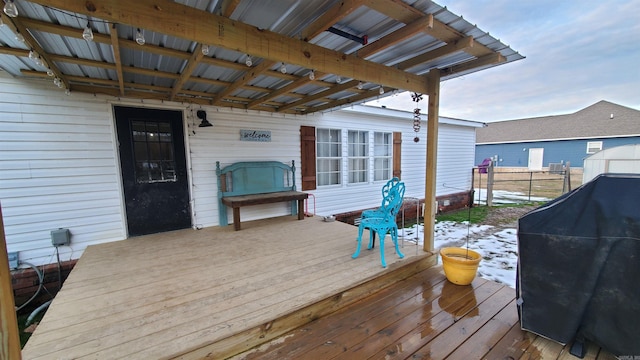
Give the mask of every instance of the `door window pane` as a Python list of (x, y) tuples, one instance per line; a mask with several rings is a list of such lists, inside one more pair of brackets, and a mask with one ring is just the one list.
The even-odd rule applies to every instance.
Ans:
[(176, 181), (175, 165), (175, 161), (173, 149), (173, 137), (170, 123), (150, 120), (148, 121), (133, 121), (131, 126), (135, 161), (136, 181), (139, 183), (148, 183), (157, 182)]

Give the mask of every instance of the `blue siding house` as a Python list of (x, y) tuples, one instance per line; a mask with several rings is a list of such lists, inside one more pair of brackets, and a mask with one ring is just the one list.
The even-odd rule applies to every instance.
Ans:
[(570, 114), (504, 121), (488, 123), (486, 127), (476, 129), (476, 151), (475, 162), (479, 164), (486, 158), (492, 158), (497, 167), (521, 167), (537, 170), (548, 167), (550, 163), (563, 163), (570, 162), (572, 168), (583, 167), (584, 159), (590, 155), (604, 149), (631, 144), (640, 144), (640, 111), (603, 100), (581, 110)]

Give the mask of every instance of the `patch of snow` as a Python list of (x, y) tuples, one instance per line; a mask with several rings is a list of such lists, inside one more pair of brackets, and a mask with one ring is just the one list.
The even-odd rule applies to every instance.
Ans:
[[(481, 254), (483, 258), (479, 264), (478, 275), (483, 278), (505, 284), (515, 289), (517, 260), (517, 229), (508, 229), (494, 230), (494, 226), (452, 222), (444, 221), (435, 224), (434, 246), (437, 251), (444, 247), (461, 247), (466, 248), (468, 239), (468, 248)], [(398, 236), (408, 240), (415, 240), (417, 236), (418, 244), (423, 244), (423, 225), (413, 225), (411, 228), (399, 229)]]

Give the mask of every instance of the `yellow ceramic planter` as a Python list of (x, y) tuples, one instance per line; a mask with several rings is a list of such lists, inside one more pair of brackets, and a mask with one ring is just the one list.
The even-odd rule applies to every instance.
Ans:
[(468, 285), (472, 282), (476, 275), (479, 263), (481, 259), (481, 255), (475, 251), (462, 248), (450, 247), (440, 249), (440, 254), (442, 259), (443, 267), (447, 279), (451, 282), (458, 285)]

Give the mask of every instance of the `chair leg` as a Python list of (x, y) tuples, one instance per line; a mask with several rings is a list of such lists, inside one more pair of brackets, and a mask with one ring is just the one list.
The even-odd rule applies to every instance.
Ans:
[(373, 249), (375, 244), (374, 245), (376, 233), (373, 229), (369, 228), (369, 243), (367, 249), (369, 250)]
[(386, 231), (385, 233), (379, 232), (378, 235), (380, 240), (379, 242), (380, 254), (382, 266), (384, 268), (388, 267), (387, 266), (385, 259), (384, 248), (384, 239), (386, 235)]
[(398, 246), (398, 233), (397, 228), (391, 230), (391, 236), (395, 246), (395, 250), (399, 257), (400, 258), (404, 258), (405, 255), (401, 252)]
[(360, 225), (358, 231), (357, 244), (357, 248), (355, 252), (352, 256), (353, 259), (357, 258), (359, 256), (360, 252), (361, 244), (362, 240), (362, 236), (364, 228), (362, 225)]

